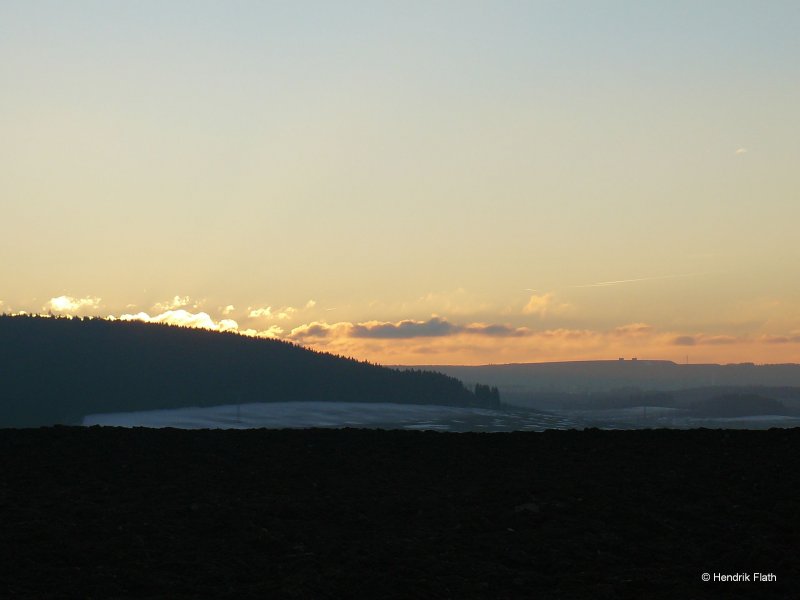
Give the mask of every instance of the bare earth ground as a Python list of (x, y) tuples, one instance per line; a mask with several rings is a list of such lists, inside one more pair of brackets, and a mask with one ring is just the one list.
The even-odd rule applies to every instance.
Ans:
[[(800, 499), (800, 429), (759, 431), (692, 430), (578, 431), (485, 434), (366, 430), (173, 430), (59, 427), (27, 430), (0, 430), (0, 585), (3, 597), (58, 598), (355, 598), (800, 598)], [(703, 573), (774, 573), (775, 582), (702, 583)]]

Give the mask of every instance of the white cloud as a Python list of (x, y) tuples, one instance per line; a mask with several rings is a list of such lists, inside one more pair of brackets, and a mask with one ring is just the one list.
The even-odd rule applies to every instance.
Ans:
[(274, 339), (281, 338), (284, 331), (282, 328), (276, 325), (273, 325), (265, 330), (257, 332), (254, 335), (257, 337), (262, 337)]
[(281, 320), (290, 320), (299, 310), (307, 310), (313, 308), (317, 303), (313, 300), (309, 300), (302, 309), (290, 306), (283, 307), (273, 310), (271, 306), (262, 307), (260, 308), (248, 307), (248, 317), (251, 318), (274, 319)]
[(523, 314), (530, 315), (537, 315), (542, 318), (550, 314), (562, 314), (570, 308), (570, 304), (557, 302), (553, 293), (546, 293), (542, 294), (532, 294), (526, 304), (522, 309)]
[(180, 296), (176, 295), (170, 300), (163, 302), (157, 303), (153, 306), (153, 310), (159, 312), (164, 312), (187, 306), (192, 303), (189, 296)]
[(735, 154), (738, 155), (743, 155), (747, 153), (747, 149), (743, 147), (740, 147), (736, 149)]
[(232, 319), (222, 319), (215, 321), (208, 313), (202, 312), (195, 313), (182, 309), (168, 311), (152, 316), (145, 312), (141, 312), (134, 314), (124, 314), (119, 317), (109, 316), (108, 320), (138, 321), (204, 329), (222, 332), (235, 332), (245, 336), (275, 339), (281, 338), (285, 330), (275, 324), (263, 330), (251, 328), (240, 329), (238, 322)]
[(296, 312), (296, 309), (292, 307), (287, 307), (282, 309), (275, 316), (280, 320), (286, 320), (291, 318), (292, 314)]
[(235, 309), (234, 305), (228, 305), (221, 309), (221, 314), (226, 315), (228, 315), (232, 314)]
[[(235, 320), (229, 319), (221, 319), (217, 324), (217, 329), (220, 331), (238, 331), (238, 324)], [(200, 314), (205, 314), (204, 312)]]
[(213, 330), (218, 331), (238, 331), (238, 323), (230, 319), (224, 319), (216, 322), (205, 312), (194, 313), (181, 309), (176, 310), (170, 310), (154, 316), (151, 316), (143, 311), (136, 314), (124, 314), (119, 317), (119, 320), (126, 321), (140, 321), (154, 323), (161, 323), (180, 326)]
[(68, 315), (73, 315), (80, 312), (96, 310), (100, 305), (101, 299), (97, 297), (91, 297), (77, 298), (70, 296), (62, 295), (62, 296), (51, 298), (42, 310), (59, 314)]
[(271, 306), (260, 308), (249, 308), (248, 316), (251, 318), (272, 318), (272, 311)]
[(523, 307), (522, 312), (525, 314), (538, 314), (540, 317), (545, 315), (552, 300), (553, 296), (550, 292), (545, 294), (540, 295), (532, 294), (527, 304)]

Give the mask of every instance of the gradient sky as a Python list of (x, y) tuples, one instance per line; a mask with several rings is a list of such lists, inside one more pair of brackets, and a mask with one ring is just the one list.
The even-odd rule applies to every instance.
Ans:
[(377, 362), (416, 364), (520, 362), (634, 356), (696, 362), (800, 362), (800, 3), (795, 1), (321, 2), (86, 1), (62, 2), (2, 0), (0, 15), (0, 310), (124, 317), (186, 323), (276, 337)]

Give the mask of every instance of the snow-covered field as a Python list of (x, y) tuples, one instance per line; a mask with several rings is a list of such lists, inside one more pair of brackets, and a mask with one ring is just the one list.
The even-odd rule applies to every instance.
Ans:
[(791, 416), (773, 415), (758, 415), (742, 417), (696, 417), (689, 410), (663, 407), (630, 407), (632, 408), (593, 410), (565, 410), (560, 412), (564, 417), (591, 426), (602, 428), (625, 429), (658, 428), (690, 429), (695, 428), (753, 429), (786, 428), (800, 427), (800, 418)]
[(690, 417), (686, 411), (650, 407), (612, 410), (571, 410), (542, 412), (516, 407), (500, 410), (427, 405), (379, 403), (318, 402), (311, 401), (224, 405), (202, 408), (187, 408), (121, 413), (93, 414), (83, 418), (83, 425), (197, 429), (296, 428), (322, 427), (327, 428), (368, 428), (455, 431), (540, 431), (548, 429), (582, 429), (588, 427), (607, 429), (673, 428), (711, 428), (766, 429), (772, 427), (799, 427), (800, 419), (794, 417), (762, 416), (722, 419)]
[(340, 428), (344, 427), (398, 429), (423, 429), (449, 431), (497, 431), (563, 429), (583, 427), (572, 419), (522, 409), (509, 411), (429, 405), (413, 405), (386, 403), (311, 402), (285, 402), (226, 405), (203, 408), (187, 408), (121, 413), (95, 414), (84, 417), (83, 425), (166, 427), (189, 429), (212, 428), (306, 428), (317, 427)]

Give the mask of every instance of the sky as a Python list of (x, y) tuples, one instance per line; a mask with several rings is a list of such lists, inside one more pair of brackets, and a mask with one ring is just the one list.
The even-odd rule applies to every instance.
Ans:
[(1, 0), (0, 19), (0, 311), (98, 316), (185, 324), (275, 338), (383, 364), (480, 364), (634, 357), (696, 362), (800, 362), (800, 52), (800, 3), (793, 1), (326, 2), (88, 1), (64, 2)]

